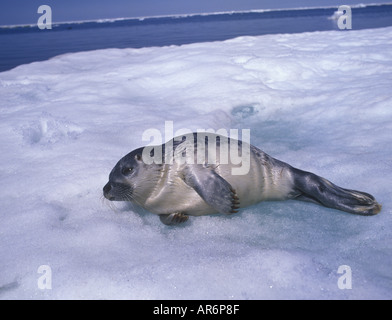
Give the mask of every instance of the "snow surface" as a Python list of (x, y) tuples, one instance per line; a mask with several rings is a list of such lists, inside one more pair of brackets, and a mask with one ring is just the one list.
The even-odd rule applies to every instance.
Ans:
[[(47, 61), (22, 66), (0, 74), (0, 173), (2, 189), (0, 196), (0, 299), (94, 299), (98, 298), (133, 299), (392, 299), (392, 204), (390, 187), (392, 179), (392, 28), (357, 31), (339, 31), (237, 38), (229, 41), (157, 48), (129, 49), (112, 49), (63, 55)], [(193, 217), (183, 226), (169, 227), (162, 224), (156, 215), (139, 210), (127, 203), (110, 204), (102, 198), (102, 189), (112, 168), (123, 155), (146, 143), (141, 140), (143, 132), (151, 127), (164, 131), (164, 121), (173, 121), (175, 129), (242, 128), (251, 129), (251, 142), (269, 154), (294, 166), (321, 175), (341, 186), (372, 193), (383, 206), (380, 215), (369, 217), (357, 216), (308, 203), (293, 201), (260, 203), (230, 217), (220, 215)], [(40, 265), (49, 265), (52, 273), (52, 289), (39, 289)], [(350, 266), (352, 274), (352, 289), (339, 289), (340, 265)]]

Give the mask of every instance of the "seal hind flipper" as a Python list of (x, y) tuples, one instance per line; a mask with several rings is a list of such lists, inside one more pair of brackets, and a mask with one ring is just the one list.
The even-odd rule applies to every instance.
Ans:
[(213, 170), (211, 168), (207, 168), (201, 165), (188, 165), (183, 170), (183, 179), (187, 185), (193, 188), (206, 203), (221, 213), (226, 214), (230, 214), (237, 213), (239, 208), (239, 199), (235, 191), (230, 184)]
[(325, 179), (312, 173), (293, 168), (295, 183), (295, 187), (302, 193), (293, 199), (307, 201), (320, 204), (327, 207), (332, 208), (359, 215), (374, 215), (380, 212), (382, 207), (375, 199), (372, 195), (364, 192), (342, 188)]
[(163, 214), (159, 215), (160, 221), (166, 225), (174, 225), (186, 222), (189, 218), (188, 216), (182, 213), (174, 213), (170, 214)]

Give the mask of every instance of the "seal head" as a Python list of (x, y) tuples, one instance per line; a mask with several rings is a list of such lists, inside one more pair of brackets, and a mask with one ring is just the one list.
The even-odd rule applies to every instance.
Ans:
[(138, 172), (143, 165), (142, 160), (142, 152), (143, 148), (140, 148), (131, 152), (122, 158), (111, 171), (109, 177), (109, 182), (105, 185), (103, 189), (103, 193), (105, 198), (111, 201), (133, 201), (134, 199), (133, 195), (138, 180), (132, 178), (138, 174)]

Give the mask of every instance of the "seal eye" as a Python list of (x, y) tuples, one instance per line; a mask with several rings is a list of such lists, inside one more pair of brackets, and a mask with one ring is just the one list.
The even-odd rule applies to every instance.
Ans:
[(133, 169), (132, 167), (124, 167), (121, 172), (122, 174), (126, 176), (132, 173)]

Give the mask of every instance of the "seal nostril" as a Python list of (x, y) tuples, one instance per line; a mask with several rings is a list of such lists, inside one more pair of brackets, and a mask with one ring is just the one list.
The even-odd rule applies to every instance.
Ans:
[(108, 183), (104, 186), (103, 190), (104, 194), (107, 194), (109, 191), (110, 193), (111, 187), (110, 183)]

